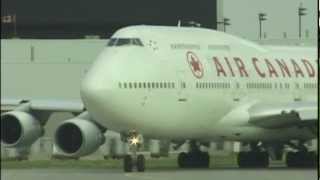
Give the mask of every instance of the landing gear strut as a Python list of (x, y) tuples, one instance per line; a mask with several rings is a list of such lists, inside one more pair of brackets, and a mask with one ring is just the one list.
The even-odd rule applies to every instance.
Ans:
[(207, 152), (203, 152), (199, 149), (199, 145), (197, 145), (195, 141), (191, 141), (190, 144), (190, 151), (187, 153), (183, 152), (178, 155), (178, 160), (177, 160), (179, 168), (209, 168), (210, 158), (209, 154)]
[(250, 143), (250, 148), (252, 149), (248, 152), (241, 152), (239, 153), (237, 158), (238, 166), (241, 168), (265, 168), (269, 166), (269, 156), (268, 152), (264, 152), (260, 146), (258, 146), (258, 143)]
[(317, 157), (316, 153), (312, 151), (308, 151), (307, 147), (305, 146), (303, 142), (299, 142), (298, 145), (291, 143), (287, 144), (293, 148), (299, 150), (296, 152), (288, 152), (286, 157), (286, 161), (287, 167), (298, 168), (309, 168), (316, 167), (317, 165)]
[(140, 154), (137, 154), (138, 149), (141, 147), (141, 139), (138, 135), (137, 133), (130, 133), (130, 134), (127, 139), (128, 144), (129, 143), (131, 151), (132, 151), (132, 155), (128, 155), (124, 156), (123, 163), (123, 168), (125, 172), (132, 172), (134, 168), (135, 167), (138, 172), (144, 172), (145, 170), (145, 159), (144, 155)]

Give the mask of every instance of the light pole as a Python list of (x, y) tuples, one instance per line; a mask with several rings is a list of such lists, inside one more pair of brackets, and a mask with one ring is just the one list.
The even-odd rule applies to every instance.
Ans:
[(267, 14), (265, 13), (260, 13), (258, 14), (259, 22), (259, 37), (260, 41), (262, 38), (262, 21), (266, 21), (268, 19), (266, 18)]
[(229, 18), (224, 18), (223, 21), (217, 22), (217, 24), (223, 24), (223, 29), (225, 33), (226, 31), (226, 26), (227, 26), (231, 25), (230, 20)]
[(298, 9), (299, 23), (299, 39), (301, 39), (302, 35), (302, 16), (304, 16), (308, 13), (306, 13), (307, 8), (304, 8), (302, 3), (300, 3), (300, 5)]
[(229, 18), (224, 18), (223, 22), (224, 28), (224, 32), (226, 32), (226, 26), (227, 26), (231, 25), (230, 20)]

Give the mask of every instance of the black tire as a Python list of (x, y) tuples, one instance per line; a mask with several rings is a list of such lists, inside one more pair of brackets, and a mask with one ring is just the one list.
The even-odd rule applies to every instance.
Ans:
[(305, 167), (308, 168), (316, 168), (317, 166), (318, 160), (317, 162), (317, 157), (316, 152), (311, 151), (313, 152), (308, 152), (306, 153), (305, 162)]
[(262, 167), (264, 168), (268, 168), (270, 163), (269, 158), (269, 153), (267, 152), (262, 152)]
[(140, 172), (144, 172), (145, 170), (145, 159), (144, 155), (138, 155), (137, 158), (137, 171)]
[(131, 156), (129, 155), (125, 155), (124, 157), (123, 164), (124, 172), (132, 172), (133, 168), (133, 161)]
[(286, 163), (287, 167), (291, 168), (296, 167), (298, 167), (296, 160), (296, 153), (292, 152), (288, 152), (286, 156)]
[(210, 162), (210, 158), (209, 153), (205, 152), (204, 151), (201, 155), (201, 159), (202, 163), (201, 161), (201, 167), (204, 168), (209, 168)]
[(237, 161), (239, 168), (244, 168), (248, 167), (248, 163), (247, 158), (248, 160), (247, 156), (248, 156), (247, 154), (249, 153), (245, 152), (239, 152), (237, 157)]
[(296, 152), (295, 155), (294, 160), (295, 158), (296, 163), (294, 167), (303, 168), (313, 168), (317, 166), (317, 157), (315, 153), (316, 152)]
[(238, 155), (237, 160), (239, 168), (267, 168), (269, 165), (269, 154), (266, 152), (240, 152)]
[(178, 161), (178, 164), (179, 168), (186, 168), (187, 154), (184, 152), (180, 153), (179, 153), (177, 161)]

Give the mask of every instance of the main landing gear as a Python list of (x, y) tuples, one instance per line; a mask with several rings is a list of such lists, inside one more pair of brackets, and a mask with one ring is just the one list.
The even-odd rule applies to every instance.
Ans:
[(265, 151), (264, 152), (260, 146), (258, 146), (258, 143), (250, 143), (250, 148), (252, 149), (248, 152), (241, 152), (238, 154), (237, 161), (239, 167), (242, 168), (265, 168), (269, 166), (269, 153)]
[(183, 152), (178, 155), (178, 166), (181, 168), (209, 168), (210, 158), (209, 154), (206, 152), (202, 152), (199, 147), (201, 146), (199, 145), (197, 145), (195, 141), (191, 141), (190, 144), (190, 151), (187, 153)]
[(145, 159), (144, 155), (140, 154), (137, 154), (137, 152), (141, 146), (141, 139), (137, 133), (133, 132), (128, 136), (126, 141), (129, 143), (130, 148), (132, 152), (132, 155), (125, 155), (123, 161), (123, 168), (125, 172), (132, 172), (135, 167), (138, 172), (144, 172), (145, 170)]
[(289, 146), (299, 151), (295, 152), (288, 152), (286, 157), (286, 161), (287, 167), (296, 168), (312, 168), (317, 167), (317, 157), (316, 153), (312, 151), (308, 151), (307, 147), (305, 146), (303, 142), (299, 142), (298, 145), (292, 144), (294, 143), (288, 143)]
[(262, 145), (258, 145), (258, 143), (250, 143), (250, 151), (246, 152), (240, 152), (237, 158), (238, 166), (241, 168), (268, 168), (270, 159), (269, 153), (270, 151), (272, 159), (283, 160), (282, 156), (284, 151), (284, 144), (288, 145), (297, 152), (288, 152), (285, 158), (285, 162), (288, 168), (311, 168), (317, 166), (317, 156), (315, 152), (309, 151), (302, 141), (297, 144), (297, 145), (293, 143), (289, 142), (285, 143), (284, 142), (272, 144), (263, 144), (264, 147), (269, 147), (269, 151), (264, 151)]

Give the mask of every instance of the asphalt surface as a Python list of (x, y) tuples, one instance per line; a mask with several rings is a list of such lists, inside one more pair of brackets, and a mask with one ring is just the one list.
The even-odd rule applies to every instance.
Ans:
[(241, 179), (250, 180), (314, 180), (318, 179), (316, 169), (285, 169), (219, 169), (197, 170), (180, 170), (176, 169), (160, 170), (152, 170), (141, 173), (136, 172), (132, 173), (125, 173), (119, 169), (113, 170), (115, 169), (1, 169), (1, 179), (4, 180), (64, 180), (62, 179), (71, 180), (103, 180), (107, 179), (112, 180), (197, 180), (215, 180), (213, 179), (222, 180), (243, 180)]

